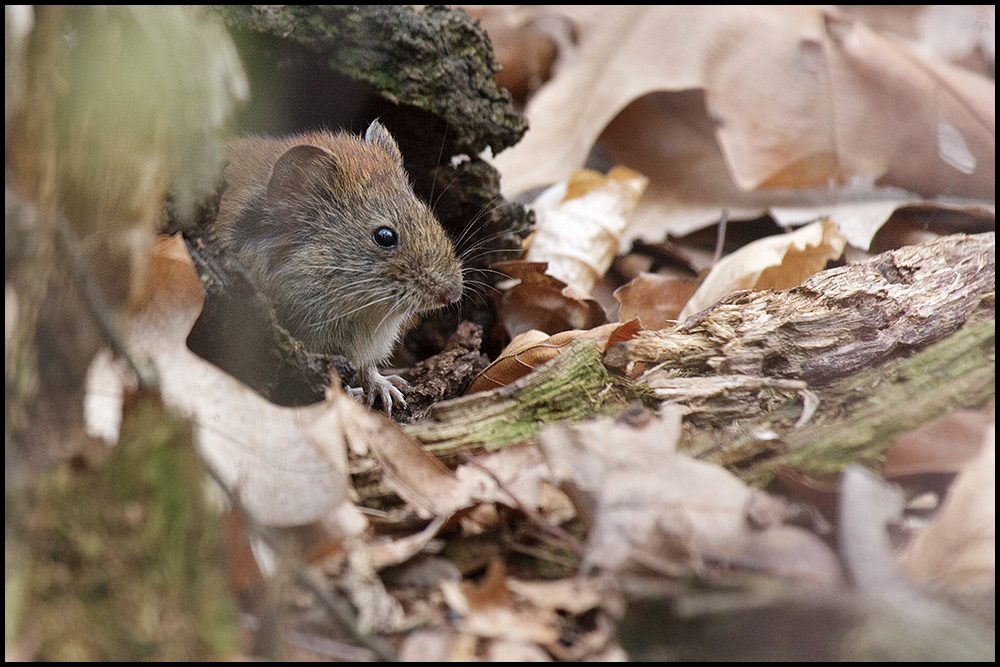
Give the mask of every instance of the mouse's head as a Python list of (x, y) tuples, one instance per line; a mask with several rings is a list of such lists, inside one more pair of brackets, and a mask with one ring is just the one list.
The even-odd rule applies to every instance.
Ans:
[(274, 163), (266, 188), (264, 207), (273, 245), (268, 254), (266, 279), (282, 283), (275, 305), (286, 326), (309, 346), (324, 351), (336, 351), (357, 361), (372, 361), (388, 354), (404, 322), (415, 314), (458, 302), (462, 289), (461, 266), (450, 239), (428, 207), (413, 194), (396, 141), (379, 122), (372, 123), (363, 139), (349, 134), (312, 133), (284, 141), (288, 145)]

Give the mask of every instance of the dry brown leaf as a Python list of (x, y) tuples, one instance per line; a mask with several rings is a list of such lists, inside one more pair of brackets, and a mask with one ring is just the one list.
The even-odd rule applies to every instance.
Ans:
[[(521, 581), (507, 577), (501, 561), (495, 560), (490, 563), (483, 581), (477, 586), (447, 582), (442, 587), (450, 607), (462, 617), (460, 628), (463, 632), (490, 639), (485, 655), (510, 659), (512, 654), (543, 655), (541, 648), (560, 660), (579, 660), (608, 648), (614, 631), (604, 611), (621, 612), (620, 596), (605, 581), (581, 578), (542, 582)], [(567, 626), (567, 620), (592, 612), (595, 616), (588, 622), (580, 624), (569, 642), (559, 629)]]
[(584, 293), (554, 277), (546, 274), (546, 263), (518, 261), (495, 263), (494, 268), (510, 277), (514, 284), (501, 284), (496, 299), (497, 310), (501, 321), (512, 338), (532, 329), (536, 329), (551, 334), (574, 329), (589, 329), (604, 323), (607, 318), (600, 304)]
[(899, 437), (885, 453), (883, 464), (883, 475), (888, 479), (911, 475), (934, 473), (957, 473), (980, 455), (982, 449), (983, 435), (996, 421), (991, 409), (978, 412), (958, 410)]
[(932, 521), (917, 534), (900, 555), (900, 564), (916, 584), (957, 592), (982, 594), (995, 589), (995, 534), (996, 530), (995, 477), (995, 428), (990, 427), (985, 434), (979, 456), (968, 463), (950, 488), (939, 512)]
[(483, 579), (478, 585), (461, 584), (457, 582), (442, 582), (442, 590), (449, 605), (453, 611), (461, 616), (460, 631), (482, 637), (521, 641), (544, 645), (553, 644), (559, 640), (559, 617), (552, 608), (544, 608), (517, 603), (517, 595), (506, 585), (507, 577), (502, 561), (496, 559), (491, 562)]
[(846, 242), (833, 222), (823, 220), (788, 234), (767, 237), (751, 243), (722, 259), (712, 270), (679, 314), (677, 319), (681, 320), (714, 304), (730, 292), (747, 289), (761, 290), (772, 289), (777, 290), (795, 287), (811, 275), (825, 268), (827, 262), (839, 258), (843, 252)]
[(631, 169), (615, 167), (605, 175), (586, 169), (575, 171), (567, 180), (548, 189), (533, 202), (532, 207), (536, 214), (537, 224), (525, 257), (526, 262), (548, 262), (547, 273), (587, 294), (591, 293), (595, 285), (603, 276), (617, 253), (631, 214), (648, 183), (648, 179)]
[(637, 317), (645, 330), (658, 330), (673, 326), (676, 322), (683, 307), (695, 292), (699, 281), (693, 279), (662, 276), (655, 274), (643, 273), (613, 293), (619, 304), (619, 320), (626, 321)]
[[(600, 131), (626, 104), (650, 92), (703, 89), (717, 126), (717, 135), (739, 188), (821, 186), (854, 178), (875, 179), (912, 191), (943, 192), (989, 198), (994, 188), (994, 92), (992, 82), (940, 61), (920, 56), (903, 44), (885, 38), (829, 7), (614, 7), (538, 7), (538, 13), (568, 17), (579, 31), (579, 49), (557, 75), (537, 92), (526, 110), (532, 128), (522, 143), (497, 157), (509, 191), (516, 192), (564, 178), (582, 163)], [(966, 174), (939, 155), (938, 134), (944, 123), (954, 128), (979, 167)]]
[[(901, 211), (914, 207), (934, 209), (936, 219), (951, 219), (952, 231), (973, 233), (978, 230), (978, 218), (993, 215), (993, 202), (936, 197), (931, 202), (905, 190), (860, 182), (821, 188), (771, 189), (742, 192), (729, 175), (723, 153), (713, 137), (714, 127), (707, 113), (703, 96), (695, 90), (675, 93), (655, 93), (636, 100), (620, 113), (602, 133), (598, 143), (609, 152), (613, 162), (631, 165), (649, 177), (650, 185), (633, 216), (623, 239), (626, 243), (638, 238), (653, 242), (662, 240), (666, 233), (679, 237), (714, 223), (726, 212), (730, 221), (750, 220), (769, 213), (784, 227), (799, 226), (825, 217), (835, 221), (852, 246), (865, 249), (879, 229)], [(648, 132), (657, 132), (657, 142), (648, 141)]]
[(582, 164), (597, 139), (615, 164), (625, 164), (649, 176), (650, 184), (626, 236), (657, 240), (668, 232), (680, 236), (716, 221), (724, 208), (733, 220), (755, 218), (773, 206), (786, 207), (785, 224), (802, 224), (824, 216), (841, 223), (852, 244), (863, 248), (896, 206), (941, 194), (993, 200), (995, 171), (995, 84), (990, 80), (915, 53), (907, 46), (846, 20), (836, 9), (812, 7), (641, 7), (552, 6), (535, 8), (533, 16), (558, 17), (574, 25), (580, 47), (562, 52), (556, 74), (530, 101), (527, 112), (531, 127), (522, 143), (496, 157), (507, 192), (518, 192), (563, 179)]
[[(156, 368), (164, 401), (194, 422), (196, 442), (203, 456), (239, 496), (245, 507), (262, 523), (278, 526), (293, 526), (332, 519), (347, 499), (346, 453), (342, 440), (322, 430), (321, 421), (329, 417), (330, 405), (322, 404), (300, 408), (283, 408), (273, 404), (188, 350), (184, 342), (203, 305), (202, 287), (179, 236), (158, 241), (148, 289), (132, 316), (127, 341), (134, 354), (150, 359)], [(355, 532), (358, 527), (347, 522), (344, 532)]]
[(395, 422), (383, 414), (368, 409), (339, 390), (333, 401), (340, 408), (336, 414), (340, 422), (333, 430), (339, 429), (353, 451), (358, 454), (371, 453), (378, 462), (383, 475), (382, 482), (411, 505), (420, 517), (427, 518), (450, 514), (470, 503), (469, 493), (458, 481), (454, 474), (436, 458), (424, 451), (417, 440), (408, 434)]
[[(678, 454), (673, 450), (681, 428), (681, 410), (668, 404), (659, 418), (637, 429), (602, 419), (571, 426), (559, 424), (545, 429), (538, 435), (555, 477), (568, 487), (591, 531), (583, 569), (598, 567), (616, 571), (628, 570), (653, 571), (675, 577), (698, 572), (709, 562), (718, 562), (773, 572), (792, 577), (828, 582), (837, 580), (840, 572), (834, 556), (813, 534), (781, 525), (752, 527), (748, 512), (779, 501), (751, 490), (725, 469)], [(780, 507), (771, 512), (781, 515)]]
[(564, 331), (548, 337), (544, 332), (530, 330), (516, 337), (501, 353), (498, 358), (478, 375), (468, 390), (467, 394), (490, 390), (509, 384), (526, 375), (539, 366), (556, 357), (574, 341), (579, 338), (594, 340), (598, 342), (598, 349), (603, 352), (607, 345), (630, 339), (640, 328), (638, 321), (632, 320), (624, 323), (609, 323), (586, 330), (576, 330)]

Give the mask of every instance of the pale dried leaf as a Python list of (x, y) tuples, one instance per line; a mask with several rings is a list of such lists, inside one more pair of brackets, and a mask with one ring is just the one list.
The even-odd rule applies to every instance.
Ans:
[(799, 285), (805, 278), (823, 269), (828, 261), (839, 258), (843, 252), (846, 242), (833, 222), (823, 221), (814, 223), (795, 232), (764, 238), (749, 244), (724, 258), (712, 270), (682, 310), (677, 319), (681, 320), (712, 305), (731, 292), (741, 290), (787, 289)]
[(995, 6), (971, 5), (841, 5), (841, 10), (876, 30), (901, 37), (912, 43), (921, 52), (959, 65), (988, 76), (992, 74), (995, 62)]
[(753, 526), (748, 516), (752, 505), (759, 516), (761, 503), (777, 503), (776, 499), (754, 493), (727, 470), (673, 452), (681, 427), (681, 409), (667, 404), (661, 418), (637, 429), (602, 419), (571, 426), (557, 424), (544, 430), (538, 435), (555, 476), (571, 489), (582, 518), (590, 527), (584, 569), (598, 567), (614, 571), (641, 570), (676, 576), (700, 572), (708, 562), (721, 562), (817, 581), (834, 581), (840, 576), (835, 557), (813, 534), (779, 525)]
[[(638, 99), (622, 111), (602, 133), (599, 142), (615, 163), (628, 164), (650, 177), (650, 184), (624, 233), (623, 242), (628, 243), (638, 238), (651, 242), (661, 241), (666, 233), (679, 238), (718, 221), (725, 211), (731, 225), (771, 214), (783, 227), (797, 227), (826, 217), (834, 221), (853, 246), (866, 250), (877, 231), (901, 210), (919, 206), (937, 211), (935, 219), (951, 218), (952, 231), (977, 232), (976, 218), (994, 213), (993, 201), (941, 196), (928, 199), (898, 187), (888, 187), (860, 179), (841, 185), (807, 188), (789, 188), (741, 191), (730, 177), (722, 151), (713, 137), (714, 128), (701, 93), (689, 91), (673, 93), (655, 93)], [(654, 143), (647, 139), (652, 131), (659, 137)]]
[(985, 435), (980, 455), (963, 469), (949, 490), (937, 516), (915, 536), (900, 555), (900, 563), (909, 576), (919, 585), (945, 589), (953, 592), (982, 593), (995, 589), (995, 534), (996, 530), (995, 477), (995, 428), (990, 428)]
[(516, 508), (523, 507), (534, 510), (539, 508), (543, 495), (542, 482), (550, 479), (551, 475), (537, 446), (525, 443), (512, 445), (491, 453), (482, 455), (458, 467), (455, 472), (456, 477), (468, 490), (469, 496), (480, 502), (495, 502)]
[[(993, 226), (979, 221), (995, 217), (995, 207), (992, 202), (967, 200), (939, 197), (930, 202), (903, 190), (888, 188), (854, 188), (843, 192), (843, 201), (821, 205), (811, 204), (804, 206), (770, 206), (767, 212), (784, 227), (792, 227), (806, 221), (827, 218), (835, 222), (852, 247), (868, 250), (876, 234), (885, 225), (898, 218), (905, 218), (917, 211), (933, 212), (925, 217), (933, 220), (944, 233), (987, 231)], [(883, 247), (879, 251), (897, 247)]]
[[(530, 100), (527, 111), (531, 129), (521, 143), (496, 157), (506, 192), (519, 192), (561, 180), (584, 163), (597, 139), (614, 162), (643, 172), (651, 182), (624, 240), (638, 237), (656, 241), (666, 233), (682, 235), (716, 221), (725, 208), (733, 221), (757, 217), (773, 206), (814, 209), (810, 216), (790, 221), (799, 225), (824, 216), (841, 223), (838, 206), (873, 201), (888, 205), (941, 194), (992, 200), (995, 190), (995, 87), (992, 81), (948, 64), (847, 20), (837, 9), (825, 7), (644, 7), (551, 6), (534, 8), (534, 16), (558, 17), (574, 24), (578, 42), (562, 49), (554, 77)], [(847, 233), (853, 243), (864, 248), (880, 223), (869, 216), (870, 227)], [(939, 136), (942, 123), (955, 130), (948, 141), (943, 151)]]
[(525, 257), (526, 262), (548, 262), (547, 273), (578, 289), (588, 295), (610, 266), (619, 246), (631, 215), (648, 182), (644, 176), (630, 169), (616, 166), (606, 176), (590, 170), (579, 170), (573, 173), (566, 182), (557, 184), (541, 195), (532, 205), (537, 217), (536, 229)]
[(338, 576), (338, 586), (346, 593), (356, 612), (356, 620), (359, 632), (366, 634), (395, 632), (402, 629), (403, 610), (400, 602), (389, 594), (367, 557), (367, 551), (359, 545), (349, 551), (346, 570)]
[(909, 593), (911, 588), (893, 554), (889, 538), (888, 525), (899, 521), (903, 507), (903, 498), (899, 489), (876, 477), (865, 468), (857, 464), (851, 464), (844, 471), (840, 479), (841, 491), (839, 497), (839, 537), (840, 549), (854, 582), (860, 589), (873, 596), (889, 596)]
[(468, 492), (458, 481), (453, 472), (421, 448), (418, 441), (404, 431), (400, 425), (381, 413), (370, 410), (338, 389), (333, 402), (337, 406), (341, 432), (354, 452), (370, 452), (378, 462), (383, 475), (382, 482), (411, 505), (420, 517), (428, 518), (451, 513), (469, 504), (470, 500)]
[(342, 441), (327, 443), (323, 454), (314, 446), (317, 424), (329, 417), (330, 405), (322, 404), (300, 408), (284, 408), (272, 404), (219, 369), (190, 352), (184, 342), (201, 309), (204, 300), (201, 285), (179, 237), (158, 241), (152, 264), (150, 287), (132, 315), (127, 340), (132, 353), (148, 358), (155, 364), (165, 402), (193, 421), (198, 449), (259, 522), (284, 527), (306, 524), (331, 518), (346, 499), (348, 486)]
[(490, 641), (484, 659), (489, 662), (517, 662), (521, 663), (528, 662), (552, 662), (552, 657), (536, 644), (524, 641), (517, 641), (506, 639), (497, 639)]
[(420, 553), (437, 535), (446, 522), (452, 518), (453, 514), (442, 514), (429, 523), (425, 529), (412, 535), (387, 542), (383, 542), (367, 545), (368, 555), (373, 568), (379, 570), (401, 564)]
[[(995, 230), (995, 207), (991, 204), (971, 202), (945, 201), (940, 199), (933, 205), (921, 203), (907, 205), (896, 209), (871, 240), (867, 250), (873, 254), (930, 241), (942, 235), (961, 233), (971, 234), (988, 232)], [(857, 245), (849, 236), (849, 242), (859, 247), (865, 247)]]
[(530, 101), (527, 111), (531, 129), (522, 143), (497, 157), (508, 190), (514, 192), (564, 178), (582, 163), (598, 134), (626, 104), (650, 92), (703, 89), (718, 127), (717, 134), (735, 181), (741, 188), (825, 186), (830, 180), (846, 182), (852, 177), (877, 178), (912, 191), (944, 192), (949, 184), (952, 192), (988, 197), (994, 186), (989, 167), (978, 172), (973, 180), (950, 172), (937, 156), (936, 133), (941, 119), (953, 124), (983, 164), (993, 164), (992, 128), (994, 96), (992, 82), (942, 62), (921, 57), (899, 42), (887, 39), (830, 8), (808, 7), (587, 7), (539, 8), (538, 12), (565, 16), (576, 24), (580, 45), (572, 60)]
[(453, 650), (455, 639), (454, 633), (448, 630), (426, 629), (417, 629), (406, 634), (400, 647), (399, 656), (401, 662), (415, 662), (432, 663), (443, 662), (456, 659)]

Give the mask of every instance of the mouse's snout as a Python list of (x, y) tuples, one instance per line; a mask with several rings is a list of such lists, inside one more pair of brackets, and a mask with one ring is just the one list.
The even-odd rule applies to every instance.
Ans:
[(456, 303), (461, 298), (462, 290), (461, 284), (446, 287), (439, 292), (438, 297), (440, 304), (446, 306)]

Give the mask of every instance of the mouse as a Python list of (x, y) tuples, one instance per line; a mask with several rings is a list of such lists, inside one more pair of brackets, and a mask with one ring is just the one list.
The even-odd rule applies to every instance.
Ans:
[(373, 405), (377, 397), (386, 412), (407, 405), (400, 389), (407, 385), (399, 376), (383, 376), (379, 371), (414, 316), (459, 302), (463, 287), (462, 267), (450, 238), (429, 207), (414, 194), (397, 142), (382, 124), (374, 120), (362, 137), (345, 131), (316, 131), (275, 138), (249, 135), (227, 143), (225, 182), (215, 226), (218, 239), (244, 266), (258, 291), (270, 301), (280, 324), (310, 351), (344, 356), (358, 368), (362, 386), (347, 391)]

